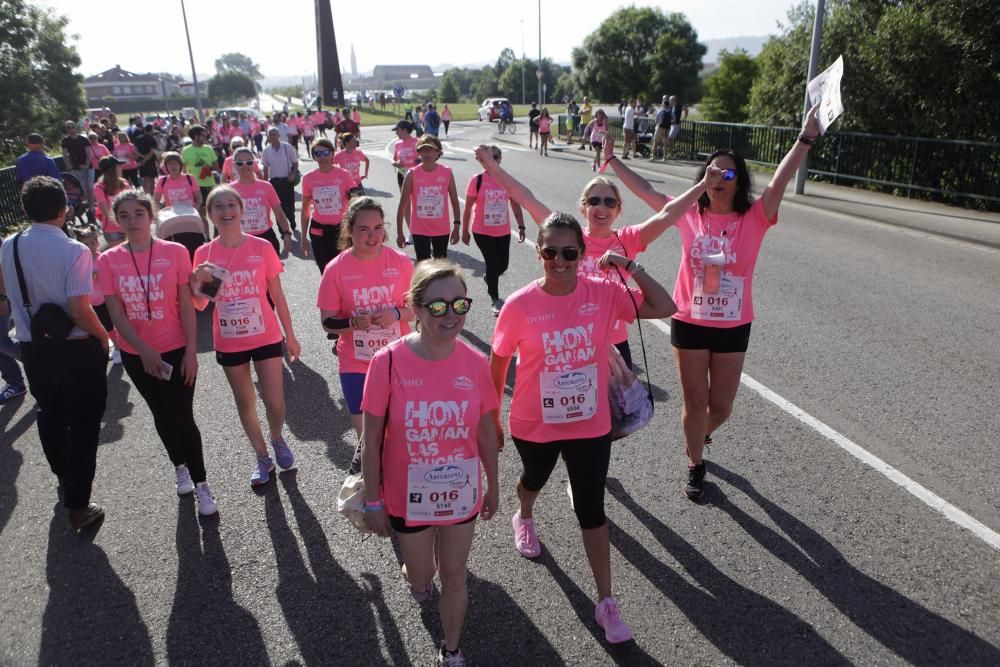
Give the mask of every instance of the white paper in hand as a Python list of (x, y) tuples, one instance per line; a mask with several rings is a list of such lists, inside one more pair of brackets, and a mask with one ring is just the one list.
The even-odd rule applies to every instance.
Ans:
[(832, 65), (808, 83), (808, 91), (811, 103), (814, 105), (819, 102), (818, 119), (820, 127), (820, 133), (824, 135), (828, 127), (844, 112), (841, 95), (841, 81), (843, 73), (843, 59), (842, 54)]

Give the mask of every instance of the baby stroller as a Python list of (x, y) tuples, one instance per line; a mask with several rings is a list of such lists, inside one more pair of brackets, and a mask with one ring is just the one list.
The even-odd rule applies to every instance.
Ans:
[(82, 185), (79, 180), (74, 174), (67, 172), (62, 172), (61, 176), (67, 199), (67, 204), (70, 208), (71, 212), (67, 217), (66, 224), (78, 221), (82, 223), (87, 222), (87, 217), (88, 211), (86, 194)]
[(174, 206), (162, 209), (158, 212), (156, 234), (158, 238), (179, 243), (186, 247), (192, 260), (196, 249), (205, 243), (204, 223), (197, 209), (189, 205), (179, 204)]
[(648, 118), (641, 118), (637, 120), (636, 129), (636, 153), (644, 158), (648, 158), (652, 155), (653, 129), (653, 125)]

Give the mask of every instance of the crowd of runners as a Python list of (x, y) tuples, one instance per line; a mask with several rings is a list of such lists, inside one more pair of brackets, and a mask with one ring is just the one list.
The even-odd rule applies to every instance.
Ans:
[[(444, 637), (437, 657), (442, 665), (465, 664), (459, 644), (467, 608), (466, 571), (477, 518), (491, 519), (498, 510), (500, 483), (497, 455), (510, 436), (522, 464), (512, 525), (514, 548), (525, 559), (541, 555), (537, 500), (561, 457), (567, 469), (574, 512), (596, 587), (595, 618), (612, 644), (633, 638), (614, 594), (604, 496), (611, 451), (609, 360), (618, 356), (630, 368), (629, 325), (637, 319), (671, 318), (671, 341), (684, 398), (681, 422), (688, 461), (686, 495), (695, 501), (704, 494), (704, 448), (732, 411), (753, 322), (752, 280), (764, 234), (776, 224), (785, 186), (820, 133), (814, 111), (759, 198), (751, 198), (751, 176), (741, 155), (724, 149), (709, 156), (690, 189), (671, 197), (624, 164), (600, 109), (584, 134), (594, 150), (594, 171), (611, 168), (618, 181), (600, 175), (583, 185), (576, 211), (556, 212), (525, 181), (505, 168), (500, 147), (482, 145), (474, 153), (482, 168), (464, 187), (464, 207), (436, 131), (414, 137), (414, 122), (400, 120), (392, 159), (401, 195), (392, 226), (380, 201), (364, 194), (371, 164), (359, 147), (360, 123), (343, 115), (326, 138), (326, 115), (280, 114), (267, 126), (242, 116), (204, 125), (176, 125), (177, 145), (159, 147), (149, 125), (134, 140), (106, 126), (109, 142), (79, 137), (75, 123), (68, 123), (63, 149), (71, 171), (98, 170), (92, 190), (96, 225), (77, 220), (63, 184), (50, 176), (27, 174), (20, 197), (32, 227), (2, 244), (3, 308), (10, 304), (29, 384), (39, 404), (38, 425), (45, 454), (63, 489), (72, 524), (78, 530), (104, 517), (90, 497), (106, 388), (101, 386), (110, 350), (148, 406), (169, 460), (177, 494), (194, 493), (203, 516), (218, 512), (193, 399), (199, 366), (196, 350), (197, 311), (212, 309), (213, 345), (248, 441), (249, 484), (259, 487), (296, 461), (284, 434), (283, 363), (300, 357), (299, 334), (333, 339), (340, 383), (358, 442), (357, 460), (365, 482), (364, 517), (372, 533), (399, 538), (406, 584), (420, 604), (434, 598), (436, 573)], [(489, 358), (460, 339), (467, 317), (489, 317), (473, 306), (465, 273), (447, 258), (449, 245), (474, 242), (481, 251), (494, 326)], [(316, 327), (309, 333), (295, 331), (281, 282), (282, 254), (292, 247), (297, 222), (302, 254), (318, 266)], [(639, 259), (671, 226), (678, 229), (682, 256), (672, 295), (646, 272)], [(529, 238), (523, 212), (531, 216), (540, 275), (503, 298), (500, 287), (513, 241)], [(161, 239), (157, 217), (185, 207), (204, 216), (204, 228)], [(45, 340), (37, 305), (47, 301), (63, 306), (71, 322), (61, 341)], [(67, 256), (65, 299), (53, 296), (38, 268)], [(624, 223), (620, 182), (653, 210), (647, 220)], [(67, 413), (68, 387), (55, 385), (52, 373), (66, 374), (92, 395)], [(544, 156), (552, 120), (544, 108), (532, 116)], [(518, 357), (507, 424), (500, 417), (512, 357)], [(300, 145), (318, 167), (301, 176)], [(52, 168), (36, 155), (30, 159), (38, 174)], [(301, 181), (302, 206), (296, 220), (294, 198)], [(257, 410), (257, 393), (264, 404), (266, 435)], [(5, 334), (0, 355), (14, 353)]]

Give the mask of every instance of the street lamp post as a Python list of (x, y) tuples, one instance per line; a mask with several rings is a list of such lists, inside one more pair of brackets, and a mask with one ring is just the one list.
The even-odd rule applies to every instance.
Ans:
[(538, 61), (538, 102), (540, 107), (543, 103), (542, 63), (542, 52), (541, 31), (542, 27), (541, 18), (541, 0), (538, 0), (538, 50), (539, 54)]
[(522, 95), (521, 105), (526, 104), (525, 83), (525, 68), (526, 60), (525, 53), (524, 30), (524, 20), (520, 19), (521, 27), (522, 51), (521, 71)]
[[(811, 107), (808, 89), (808, 84), (816, 75), (818, 65), (824, 18), (824, 0), (817, 0), (817, 5), (812, 38), (811, 51), (806, 82), (806, 90), (804, 100), (804, 117)], [(796, 177), (794, 192), (799, 195), (803, 194), (805, 183), (808, 177), (808, 154), (800, 165)]]
[(204, 117), (203, 113), (201, 96), (193, 57), (193, 53), (188, 25), (184, 0), (181, 0), (181, 7), (187, 42), (189, 52), (189, 56), (192, 72), (192, 79), (195, 92), (196, 104), (199, 122), (204, 122)]

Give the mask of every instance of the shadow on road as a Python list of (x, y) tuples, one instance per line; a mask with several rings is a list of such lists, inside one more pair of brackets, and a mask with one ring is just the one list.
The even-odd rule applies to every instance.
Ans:
[[(609, 520), (611, 544), (667, 598), (671, 600), (705, 638), (735, 663), (758, 665), (849, 664), (848, 660), (814, 630), (810, 624), (772, 600), (741, 585), (723, 573), (689, 543), (638, 504), (616, 479), (608, 478), (607, 490), (646, 527), (663, 547), (697, 583), (693, 584), (620, 528)], [(710, 491), (717, 497), (721, 492), (717, 488)]]
[(65, 510), (57, 504), (49, 529), (46, 568), (49, 596), (42, 620), (38, 665), (71, 665), (114, 664), (138, 666), (155, 664), (149, 632), (139, 613), (134, 596), (114, 571), (102, 549), (80, 537), (70, 528)]
[[(604, 637), (604, 632), (596, 622), (594, 615), (595, 603), (562, 569), (547, 550), (543, 548), (542, 555), (534, 561), (541, 564), (547, 569), (566, 596), (582, 625), (607, 652), (609, 657), (618, 665), (659, 665), (660, 663), (644, 651), (635, 640), (620, 644), (609, 644)], [(581, 543), (581, 558), (583, 550)]]
[(1000, 649), (963, 628), (936, 614), (897, 591), (853, 567), (835, 547), (817, 532), (759, 493), (747, 479), (713, 462), (711, 466), (712, 473), (744, 494), (761, 508), (780, 529), (781, 533), (761, 523), (725, 498), (714, 493), (710, 503), (727, 514), (758, 543), (797, 572), (843, 613), (850, 621), (899, 657), (912, 665), (938, 665), (959, 662), (966, 664), (1000, 664)]
[(0, 408), (0, 424), (5, 425), (0, 440), (0, 532), (2, 532), (10, 518), (18, 501), (16, 483), (25, 457), (14, 446), (18, 439), (34, 424), (37, 412), (34, 408), (28, 411), (13, 425), (8, 422), (26, 400), (22, 397), (10, 401)]
[(166, 643), (168, 662), (172, 664), (267, 665), (269, 660), (258, 623), (252, 614), (234, 600), (232, 589), (232, 570), (221, 540), (218, 516), (203, 518), (200, 525), (192, 494), (178, 499), (176, 535), (177, 563), (177, 586), (167, 628)]
[(341, 470), (347, 471), (353, 457), (357, 440), (346, 404), (342, 398), (337, 400), (330, 397), (330, 389), (326, 378), (301, 361), (284, 368), (284, 375), (286, 402), (286, 424), (290, 432), (301, 442), (320, 441), (326, 445), (328, 459)]
[(391, 612), (386, 604), (382, 584), (378, 576), (365, 572), (360, 575), (367, 587), (367, 594), (371, 605), (374, 609), (375, 616), (384, 636), (388, 651), (394, 666), (403, 666), (408, 667), (413, 664), (407, 653), (404, 642)]
[(104, 445), (117, 442), (123, 438), (124, 432), (123, 421), (134, 413), (134, 405), (128, 398), (132, 387), (127, 378), (123, 366), (119, 364), (111, 367), (107, 377), (107, 400), (100, 437), (100, 445)]
[(308, 561), (308, 568), (300, 549), (299, 540), (289, 526), (279, 489), (273, 485), (264, 492), (265, 515), (275, 554), (278, 578), (276, 596), (305, 665), (338, 664), (367, 664), (371, 658), (371, 639), (376, 636), (376, 629), (366, 593), (348, 573), (334, 559), (322, 526), (298, 489), (295, 470), (281, 473), (279, 477), (282, 489), (288, 498)]

